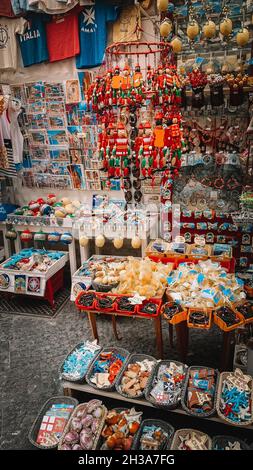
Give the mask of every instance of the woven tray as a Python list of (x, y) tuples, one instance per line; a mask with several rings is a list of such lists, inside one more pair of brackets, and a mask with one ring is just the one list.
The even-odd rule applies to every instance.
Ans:
[[(128, 351), (122, 348), (117, 347), (113, 346), (112, 347), (108, 346), (110, 347), (103, 348), (99, 353), (93, 360), (90, 365), (88, 369), (85, 377), (88, 384), (94, 388), (96, 389), (103, 390), (113, 390), (115, 386), (117, 379), (118, 375), (110, 386), (98, 387), (90, 380), (93, 375), (93, 368), (96, 361), (101, 353), (112, 351), (118, 353), (126, 358), (121, 369), (122, 370), (130, 354)], [(120, 374), (121, 371), (118, 373)]]
[(182, 365), (186, 374), (188, 366), (178, 361), (170, 360), (161, 360), (156, 364), (150, 377), (145, 391), (145, 396), (146, 400), (153, 404), (155, 407), (160, 408), (164, 408), (169, 410), (177, 408), (178, 405), (181, 399), (181, 395), (174, 403), (166, 403), (168, 402), (158, 403), (150, 394), (150, 393), (153, 387), (153, 383), (158, 374), (159, 368), (163, 365), (168, 365), (172, 362), (179, 366)]
[(189, 409), (187, 405), (187, 396), (188, 384), (190, 377), (190, 372), (193, 370), (198, 370), (203, 369), (203, 366), (190, 366), (188, 370), (183, 389), (182, 391), (181, 402), (182, 407), (189, 415), (198, 417), (200, 418), (204, 418), (209, 417), (215, 414), (216, 412), (216, 407), (217, 397), (219, 378), (220, 374), (218, 370), (214, 368), (215, 372), (215, 376), (216, 380), (215, 391), (213, 399), (213, 406), (212, 410), (205, 412), (201, 413), (195, 412)]
[[(76, 383), (83, 383), (85, 380), (85, 376), (87, 372), (88, 368), (87, 369), (85, 374), (78, 379), (72, 379), (68, 377), (68, 376), (64, 374), (63, 369), (64, 364), (67, 359), (75, 350), (80, 348), (85, 342), (80, 342), (82, 343), (77, 344), (66, 356), (60, 367), (59, 375), (61, 380), (65, 380), (69, 382)], [(92, 360), (90, 361), (89, 365), (100, 352), (101, 350), (101, 346), (100, 348), (94, 356)]]
[[(103, 430), (102, 428), (99, 441), (97, 448), (99, 448), (101, 450), (110, 450), (112, 449), (104, 448), (103, 447), (105, 444), (106, 439), (101, 435)], [(129, 409), (130, 408), (126, 408), (116, 407), (109, 410), (108, 409), (108, 414), (112, 411), (114, 410), (119, 413), (120, 413)], [(134, 439), (131, 448), (132, 451), (133, 447)], [(104, 423), (104, 426), (103, 429), (106, 425), (106, 423)]]
[(249, 447), (243, 440), (236, 437), (234, 436), (221, 435), (217, 436), (214, 436), (212, 439), (212, 450), (221, 450), (214, 447), (221, 441), (225, 441), (224, 440), (234, 443), (232, 442), (236, 442), (236, 441), (240, 443), (242, 450), (247, 450), (251, 449)]
[[(136, 362), (140, 362), (146, 359), (154, 361), (154, 362), (156, 366), (157, 360), (153, 357), (148, 355), (142, 354), (131, 354), (128, 358), (120, 372), (117, 378), (115, 386), (118, 393), (123, 396), (127, 398), (131, 398), (130, 395), (126, 394), (126, 393), (121, 391), (120, 386), (121, 382), (124, 372), (127, 368), (128, 365)], [(134, 398), (139, 399), (137, 398), (142, 398), (145, 394), (146, 387), (141, 394)], [(151, 372), (150, 376), (151, 374), (152, 376), (152, 370)]]
[(219, 417), (224, 421), (228, 422), (228, 423), (234, 425), (232, 426), (246, 427), (252, 424), (253, 422), (253, 378), (251, 381), (251, 419), (245, 423), (241, 423), (235, 422), (228, 418), (224, 416), (220, 410), (219, 404), (220, 402), (222, 390), (222, 386), (223, 382), (226, 378), (232, 372), (222, 372), (220, 375), (218, 386), (217, 395), (216, 410)]
[(149, 426), (154, 425), (163, 429), (168, 435), (168, 437), (165, 442), (162, 448), (157, 450), (167, 449), (170, 441), (175, 431), (173, 427), (168, 423), (162, 420), (156, 419), (145, 419), (144, 422), (143, 420), (139, 429), (134, 438), (133, 444), (132, 447), (133, 450), (140, 450), (140, 440), (145, 426)]
[(178, 450), (178, 448), (181, 442), (180, 437), (181, 436), (183, 437), (192, 432), (193, 432), (198, 435), (207, 437), (207, 441), (206, 444), (207, 450), (211, 450), (212, 448), (212, 441), (210, 437), (206, 434), (198, 430), (189, 428), (187, 429), (180, 429), (175, 432), (170, 448), (172, 450)]
[[(40, 449), (44, 449), (46, 450), (53, 449), (57, 448), (57, 444), (50, 446), (41, 445), (36, 442), (37, 437), (40, 429), (40, 427), (43, 417), (50, 407), (54, 404), (58, 404), (60, 403), (74, 405), (75, 407), (78, 405), (78, 401), (75, 399), (71, 397), (63, 396), (54, 396), (56, 397), (52, 397), (46, 401), (40, 410), (29, 432), (28, 437), (29, 440), (32, 445)], [(70, 417), (72, 416), (75, 410), (74, 408), (73, 411), (70, 415)]]
[(93, 289), (97, 292), (102, 292), (106, 293), (111, 291), (112, 289), (117, 287), (119, 284), (119, 282), (111, 284), (100, 284), (92, 280), (91, 284)]
[[(83, 403), (79, 405), (75, 408), (75, 409), (71, 416), (71, 417), (68, 421), (58, 445), (58, 450), (63, 450), (62, 447), (65, 436), (69, 431), (70, 430), (70, 426), (72, 419), (76, 417), (78, 412), (78, 411), (83, 410), (87, 407), (88, 403)], [(89, 450), (95, 450), (97, 447), (99, 441), (100, 435), (102, 431), (107, 413), (107, 408), (103, 405), (101, 405), (103, 409), (104, 412), (97, 430), (94, 441), (92, 447), (93, 448)]]

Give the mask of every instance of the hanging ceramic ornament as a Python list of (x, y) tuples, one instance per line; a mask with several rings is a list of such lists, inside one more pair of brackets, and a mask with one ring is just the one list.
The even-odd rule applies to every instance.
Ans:
[(66, 215), (66, 211), (64, 207), (60, 207), (59, 205), (55, 211), (55, 217), (60, 218), (64, 218)]
[(247, 45), (249, 41), (249, 30), (247, 28), (243, 27), (237, 34), (236, 37), (236, 41), (238, 45), (238, 46), (243, 47)]
[(57, 199), (55, 194), (49, 194), (47, 197), (47, 203), (51, 205), (55, 203), (56, 203), (56, 201)]
[(98, 248), (102, 248), (103, 247), (105, 243), (105, 239), (103, 235), (98, 235), (95, 240), (95, 244)]
[(157, 0), (157, 9), (161, 12), (166, 12), (168, 8), (169, 1), (167, 0)]
[(48, 204), (44, 204), (40, 207), (40, 211), (41, 215), (45, 216), (49, 216), (52, 212), (53, 211), (52, 207)]
[(89, 239), (84, 235), (82, 235), (79, 240), (80, 246), (83, 247), (87, 246), (89, 242)]
[(61, 201), (63, 204), (65, 206), (71, 203), (72, 202), (68, 199), (70, 198), (64, 197), (61, 199)]
[(116, 249), (118, 249), (122, 248), (123, 244), (124, 244), (124, 240), (121, 238), (116, 238), (113, 240), (113, 244)]
[(187, 35), (190, 40), (194, 40), (198, 35), (200, 30), (197, 21), (194, 19), (190, 18), (189, 25), (188, 23), (187, 30)]
[(171, 33), (172, 29), (172, 25), (171, 21), (167, 20), (165, 20), (160, 26), (160, 35), (165, 38)]
[(32, 240), (33, 236), (32, 232), (29, 230), (25, 230), (20, 234), (20, 238), (22, 240), (20, 241), (27, 242), (31, 240)]
[(173, 52), (177, 54), (181, 52), (182, 50), (182, 42), (178, 37), (174, 37), (170, 44), (171, 44), (173, 51)]
[(208, 20), (202, 28), (203, 32), (205, 38), (210, 39), (214, 37), (216, 33), (216, 26), (214, 22), (210, 20)]
[(5, 238), (9, 240), (15, 240), (17, 237), (17, 232), (13, 229), (15, 228), (10, 228), (10, 229), (6, 231)]
[(34, 241), (45, 241), (46, 239), (46, 233), (41, 230), (41, 231), (35, 233), (34, 236)]
[(233, 25), (231, 19), (230, 19), (226, 17), (221, 21), (220, 26), (220, 31), (223, 36), (227, 37), (232, 33)]
[(134, 236), (136, 237), (132, 238), (131, 243), (132, 248), (137, 249), (139, 249), (141, 245), (141, 240), (138, 236)]
[(75, 209), (72, 204), (67, 204), (65, 207), (65, 209), (68, 215), (69, 214), (74, 214), (75, 210)]
[(73, 237), (71, 233), (67, 232), (61, 235), (60, 240), (61, 242), (67, 245), (71, 244), (73, 240)]
[(59, 242), (61, 235), (60, 233), (56, 232), (51, 232), (53, 233), (49, 233), (48, 236), (48, 242), (52, 243), (56, 243)]

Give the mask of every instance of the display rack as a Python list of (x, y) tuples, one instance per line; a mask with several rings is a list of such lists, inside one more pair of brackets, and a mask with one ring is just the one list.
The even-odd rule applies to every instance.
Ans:
[[(19, 253), (22, 249), (20, 237), (21, 232), (25, 230), (29, 230), (34, 233), (41, 229), (47, 234), (54, 232), (52, 231), (56, 231), (61, 234), (66, 232), (66, 227), (57, 225), (34, 225), (34, 222), (29, 224), (15, 224), (15, 230), (18, 235), (14, 242), (15, 248), (15, 253)], [(75, 245), (75, 236), (74, 238), (75, 230), (73, 225), (67, 227), (67, 231), (72, 234), (73, 239), (71, 243), (67, 245), (68, 249), (69, 258), (71, 274), (72, 276), (76, 272), (77, 268), (76, 248)], [(10, 254), (10, 250), (8, 248), (8, 256), (5, 257), (9, 258)], [(5, 233), (6, 231), (6, 225), (11, 222), (5, 222)]]
[[(61, 258), (57, 260), (51, 265), (47, 271), (43, 272), (35, 270), (31, 271), (23, 271), (15, 269), (6, 268), (0, 264), (0, 275), (5, 275), (9, 281), (8, 286), (4, 288), (0, 288), (1, 293), (2, 292), (20, 294), (30, 295), (39, 297), (43, 297), (45, 294), (47, 281), (51, 278), (64, 267), (68, 259), (68, 255), (66, 252)], [(23, 276), (26, 278), (39, 279), (39, 284), (38, 291), (32, 290), (28, 291), (27, 288), (25, 292), (21, 291), (19, 292), (15, 287), (15, 281), (16, 277)]]
[[(77, 392), (100, 396), (121, 401), (135, 404), (153, 408), (157, 408), (153, 404), (144, 399), (136, 399), (128, 397), (128, 398), (125, 397), (116, 392), (104, 390), (96, 389), (87, 384), (79, 384), (71, 382), (67, 382), (63, 381), (62, 385), (65, 396), (70, 396), (74, 397)], [(231, 424), (221, 419), (217, 416), (213, 416), (204, 419), (208, 421), (216, 422), (220, 424), (225, 424), (229, 426), (235, 428)], [(172, 413), (189, 416), (182, 408), (177, 408), (173, 410), (168, 410), (164, 409), (163, 412)], [(253, 430), (253, 425), (245, 426), (244, 425), (243, 429)]]

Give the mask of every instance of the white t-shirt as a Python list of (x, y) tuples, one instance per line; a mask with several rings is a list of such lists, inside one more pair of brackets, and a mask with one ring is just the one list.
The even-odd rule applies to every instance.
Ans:
[(27, 21), (24, 18), (10, 19), (1, 16), (0, 21), (0, 69), (11, 69), (16, 70), (17, 66), (17, 41), (16, 34), (23, 34), (26, 26)]
[(53, 0), (38, 0), (35, 5), (39, 10), (41, 10), (46, 13), (53, 14), (60, 14), (65, 13), (72, 9), (73, 7), (77, 5), (79, 0), (59, 0), (61, 1)]

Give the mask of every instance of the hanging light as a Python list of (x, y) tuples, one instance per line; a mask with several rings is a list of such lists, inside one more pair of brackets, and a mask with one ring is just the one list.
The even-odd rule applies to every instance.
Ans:
[(157, 9), (161, 12), (166, 12), (168, 8), (169, 1), (167, 0), (157, 0)]
[(165, 38), (171, 33), (172, 29), (172, 25), (171, 21), (165, 20), (160, 26), (160, 35)]
[(250, 36), (249, 34), (249, 30), (247, 28), (243, 27), (242, 27), (240, 31), (237, 33), (236, 37), (236, 41), (239, 46), (242, 47), (247, 45), (249, 41)]
[(187, 28), (187, 35), (190, 40), (194, 40), (198, 35), (200, 30), (199, 26), (196, 20), (192, 18), (191, 17), (188, 25)]
[(177, 54), (181, 52), (182, 50), (182, 42), (177, 36), (175, 37), (174, 37), (170, 44), (171, 44), (173, 51), (173, 52)]
[(203, 29), (203, 33), (206, 38), (210, 39), (214, 37), (216, 33), (216, 24), (212, 21), (209, 19), (204, 25), (202, 31)]
[(231, 19), (227, 17), (226, 17), (221, 21), (220, 26), (220, 31), (222, 35), (226, 37), (228, 36), (232, 33), (233, 25)]

